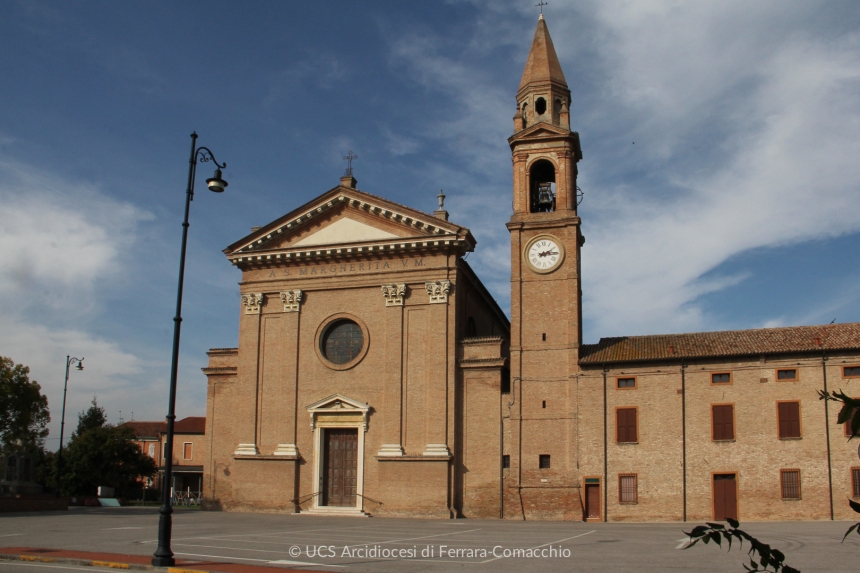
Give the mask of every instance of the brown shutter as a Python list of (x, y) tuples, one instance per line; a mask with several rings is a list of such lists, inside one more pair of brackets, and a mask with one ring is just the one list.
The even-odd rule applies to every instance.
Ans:
[(801, 437), (800, 432), (800, 414), (798, 402), (786, 402), (778, 404), (779, 424), (779, 438), (797, 438)]
[(634, 443), (638, 441), (636, 418), (636, 408), (619, 408), (616, 413), (617, 443)]
[(713, 440), (729, 440), (734, 439), (733, 418), (733, 405), (721, 405), (719, 406), (712, 406), (713, 428)]

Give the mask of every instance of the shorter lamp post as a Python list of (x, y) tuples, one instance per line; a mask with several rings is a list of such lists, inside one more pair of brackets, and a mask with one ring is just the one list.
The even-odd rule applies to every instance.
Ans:
[(198, 136), (195, 132), (191, 134), (192, 143), (182, 236), (176, 310), (174, 321), (174, 331), (167, 422), (167, 432), (163, 455), (165, 462), (162, 486), (162, 505), (159, 512), (158, 546), (151, 561), (152, 565), (158, 567), (170, 567), (176, 564), (170, 547), (172, 527), (172, 512), (170, 490), (172, 479), (172, 462), (175, 407), (180, 340), (181, 313), (190, 203), (193, 199), (193, 192), (198, 158), (202, 162), (212, 161), (216, 166), (215, 175), (206, 182), (211, 192), (222, 193), (228, 185), (222, 178), (221, 169), (226, 168), (226, 164), (219, 164), (210, 150), (205, 147), (196, 148), (196, 140)]
[(61, 418), (61, 424), (60, 443), (58, 453), (56, 487), (57, 487), (56, 496), (60, 497), (60, 492), (62, 472), (62, 460), (64, 433), (64, 421), (66, 402), (67, 388), (71, 365), (76, 363), (76, 370), (81, 371), (84, 369), (82, 364), (83, 358), (74, 358), (67, 355), (65, 375), (63, 402)]

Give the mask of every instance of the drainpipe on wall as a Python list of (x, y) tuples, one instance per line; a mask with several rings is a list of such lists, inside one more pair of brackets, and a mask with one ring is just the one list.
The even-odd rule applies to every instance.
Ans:
[(687, 461), (686, 438), (686, 397), (685, 374), (686, 365), (682, 359), (681, 366), (681, 377), (682, 387), (681, 391), (682, 399), (682, 457), (683, 479), (683, 521), (687, 522)]
[[(832, 473), (831, 450), (830, 437), (829, 414), (829, 400), (824, 400), (825, 416), (825, 425), (827, 452), (828, 483), (830, 511), (830, 519), (834, 521), (833, 491), (832, 484)], [(826, 394), (828, 391), (826, 365), (826, 354), (823, 350), (822, 355), (823, 390)]]
[(608, 369), (604, 363), (603, 372), (603, 403), (604, 425), (604, 453), (603, 451), (604, 463), (603, 492), (603, 521), (608, 522), (608, 456), (608, 438), (607, 405), (607, 375)]

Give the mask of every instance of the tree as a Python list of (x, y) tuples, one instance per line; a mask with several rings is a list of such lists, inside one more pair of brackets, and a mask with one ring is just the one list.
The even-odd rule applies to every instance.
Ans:
[(133, 430), (126, 426), (115, 426), (107, 423), (103, 410), (94, 398), (92, 404), (88, 410), (79, 414), (79, 424), (63, 454), (63, 475), (61, 479), (61, 489), (66, 494), (95, 495), (98, 486), (108, 486), (116, 488), (117, 497), (128, 497), (139, 493), (138, 477), (152, 477), (156, 470), (155, 462), (141, 451), (133, 441), (134, 435)]
[(90, 407), (84, 412), (79, 413), (78, 418), (78, 425), (74, 433), (80, 436), (89, 430), (102, 427), (107, 421), (104, 409), (97, 404), (97, 398), (94, 397)]
[(4, 448), (20, 440), (24, 448), (41, 450), (48, 432), (47, 425), (50, 420), (47, 397), (41, 393), (41, 388), (37, 381), (29, 381), (29, 368), (19, 364), (15, 364), (12, 359), (0, 356), (0, 443)]

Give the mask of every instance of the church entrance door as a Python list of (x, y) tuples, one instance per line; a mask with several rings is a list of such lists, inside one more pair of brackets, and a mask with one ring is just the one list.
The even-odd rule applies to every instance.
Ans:
[(322, 506), (356, 507), (356, 502), (358, 467), (358, 428), (348, 429), (324, 429), (324, 434)]

